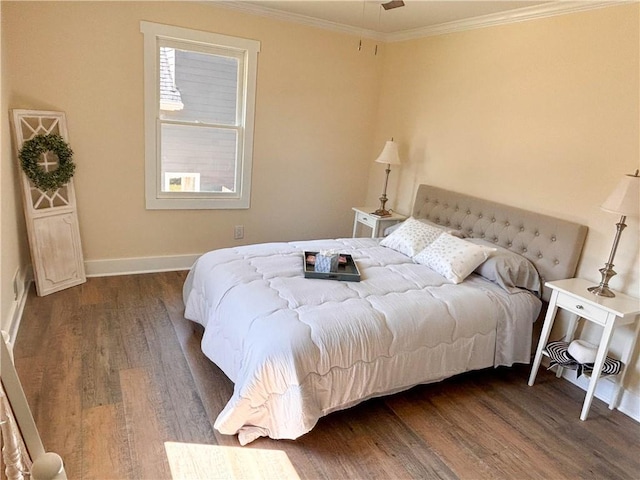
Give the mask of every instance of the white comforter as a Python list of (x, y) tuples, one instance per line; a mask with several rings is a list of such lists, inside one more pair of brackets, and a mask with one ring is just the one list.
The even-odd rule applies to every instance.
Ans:
[[(213, 251), (201, 256), (192, 269), (184, 286), (185, 317), (203, 325), (202, 351), (235, 383), (234, 394), (215, 422), (215, 428), (224, 434), (238, 434), (243, 445), (260, 436), (294, 439), (311, 430), (322, 415), (354, 405), (365, 399), (404, 390), (418, 384), (437, 381), (465, 371), (495, 366), (529, 362), (532, 324), (540, 311), (540, 301), (528, 292), (509, 294), (493, 283), (473, 274), (459, 285), (450, 284), (440, 275), (400, 253), (381, 246), (377, 239), (342, 239), (332, 240), (261, 244)], [(344, 282), (303, 278), (303, 250), (316, 251), (328, 248), (353, 255), (362, 275), (362, 282)]]

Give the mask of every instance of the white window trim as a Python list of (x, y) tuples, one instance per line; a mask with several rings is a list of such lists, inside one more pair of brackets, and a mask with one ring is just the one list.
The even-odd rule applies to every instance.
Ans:
[[(259, 41), (143, 21), (140, 21), (140, 30), (144, 36), (144, 89), (145, 123), (145, 196), (147, 209), (247, 209), (250, 205), (252, 158), (253, 154), (253, 139), (257, 66), (257, 59), (260, 48)], [(162, 192), (162, 183), (159, 153), (160, 137), (158, 133), (159, 125), (158, 119), (159, 89), (158, 81), (159, 71), (157, 48), (159, 39), (166, 39), (218, 46), (228, 49), (236, 49), (244, 54), (246, 60), (244, 72), (244, 107), (239, 113), (243, 119), (243, 137), (238, 154), (238, 166), (242, 171), (238, 191), (234, 196), (227, 193), (217, 196), (208, 192), (182, 192), (176, 193)]]

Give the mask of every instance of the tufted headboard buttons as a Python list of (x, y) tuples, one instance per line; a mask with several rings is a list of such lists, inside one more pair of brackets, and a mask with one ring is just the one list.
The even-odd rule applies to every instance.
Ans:
[[(412, 214), (415, 218), (424, 218), (436, 223), (458, 229), (468, 237), (480, 238), (524, 256), (535, 265), (541, 277), (542, 282), (573, 277), (575, 273), (587, 232), (587, 227), (565, 220), (443, 189), (423, 184), (419, 186), (414, 203)], [(549, 300), (545, 289), (542, 297)]]

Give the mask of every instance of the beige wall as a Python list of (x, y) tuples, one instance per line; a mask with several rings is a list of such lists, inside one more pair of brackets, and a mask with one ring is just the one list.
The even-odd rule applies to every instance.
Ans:
[[(359, 54), (355, 37), (249, 15), (196, 2), (5, 2), (8, 66), (13, 84), (8, 96), (9, 107), (61, 110), (66, 112), (71, 145), (77, 167), (75, 183), (85, 260), (92, 260), (201, 253), (210, 249), (245, 243), (349, 235), (352, 221), (351, 208), (365, 197), (369, 147), (374, 129), (381, 61), (372, 55)], [(140, 19), (260, 40), (251, 208), (247, 210), (205, 211), (147, 211), (144, 205), (143, 57)], [(245, 240), (233, 241), (233, 225), (245, 226)]]
[[(598, 208), (623, 175), (639, 168), (640, 114), (639, 81), (639, 8), (638, 3), (579, 13), (386, 45), (381, 101), (376, 142), (378, 150), (391, 135), (399, 142), (403, 165), (392, 170), (390, 184), (392, 206), (402, 213), (408, 213), (417, 184), (429, 183), (579, 222), (590, 228), (577, 275), (599, 283), (599, 270), (608, 258), (618, 218)], [(610, 281), (611, 287), (639, 297), (638, 219), (629, 219), (614, 263), (619, 274)], [(383, 181), (383, 167), (372, 164), (367, 198), (371, 204), (379, 196)], [(640, 363), (637, 350), (634, 357), (635, 369), (626, 382), (633, 391), (640, 394)], [(631, 333), (627, 330), (614, 341), (616, 351)], [(589, 338), (596, 332), (586, 332)]]
[(9, 126), (8, 103), (8, 93), (11, 87), (9, 72), (9, 56), (5, 50), (8, 43), (6, 36), (8, 31), (4, 4), (0, 4), (0, 58), (1, 62), (0, 87), (0, 102), (2, 106), (0, 118), (0, 271), (0, 329), (9, 331), (13, 319), (18, 315), (18, 299), (14, 295), (14, 288), (13, 279), (17, 272), (19, 278), (23, 278), (26, 273), (29, 261), (28, 246), (26, 239), (26, 229), (22, 214), (22, 207), (18, 179), (18, 170), (12, 149), (11, 134)]

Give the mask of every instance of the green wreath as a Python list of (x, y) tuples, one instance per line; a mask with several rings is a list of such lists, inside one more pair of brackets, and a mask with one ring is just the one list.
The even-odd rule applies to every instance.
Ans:
[[(75, 165), (72, 160), (73, 152), (61, 136), (55, 134), (43, 135), (39, 134), (25, 142), (19, 153), (22, 169), (37, 189), (47, 192), (50, 192), (58, 189), (68, 183), (73, 176), (75, 169)], [(47, 172), (38, 162), (40, 159), (41, 155), (50, 151), (54, 153), (58, 156), (58, 168)]]

